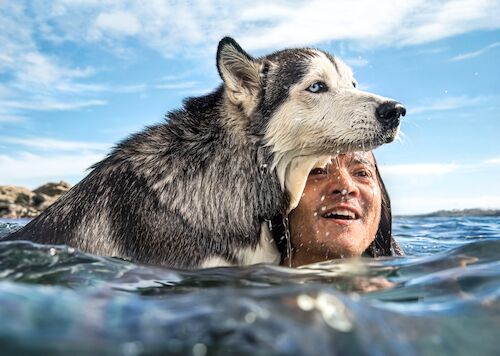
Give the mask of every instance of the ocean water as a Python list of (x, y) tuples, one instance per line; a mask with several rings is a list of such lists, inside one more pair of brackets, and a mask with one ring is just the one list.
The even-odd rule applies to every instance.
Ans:
[[(484, 217), (464, 218), (395, 218), (394, 233), (408, 255), (404, 257), (369, 259), (335, 260), (299, 269), (261, 265), (242, 268), (219, 268), (196, 271), (183, 271), (135, 264), (117, 259), (100, 257), (80, 252), (64, 246), (44, 246), (23, 242), (0, 242), (0, 355), (155, 355), (176, 354), (201, 356), (222, 354), (277, 355), (498, 355), (500, 346), (500, 219)], [(27, 222), (18, 220), (0, 220), (0, 238)]]

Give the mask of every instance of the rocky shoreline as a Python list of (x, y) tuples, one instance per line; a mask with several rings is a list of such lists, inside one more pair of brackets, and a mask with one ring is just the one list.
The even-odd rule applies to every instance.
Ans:
[(37, 188), (32, 191), (24, 187), (14, 186), (0, 186), (0, 218), (32, 218), (37, 216), (71, 188), (70, 184), (63, 181), (56, 183), (47, 183)]
[[(57, 183), (49, 182), (37, 188), (32, 191), (24, 187), (4, 185), (0, 185), (0, 218), (32, 218), (37, 216), (44, 210), (52, 204), (70, 189), (71, 185), (63, 180)], [(479, 216), (500, 217), (500, 209), (466, 209), (460, 210), (457, 209), (453, 210), (442, 210), (426, 214), (410, 215), (402, 215), (399, 217), (450, 217)]]

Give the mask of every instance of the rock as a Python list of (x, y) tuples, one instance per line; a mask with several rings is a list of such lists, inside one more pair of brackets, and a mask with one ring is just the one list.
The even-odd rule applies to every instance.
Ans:
[(19, 204), (29, 204), (31, 197), (35, 194), (28, 189), (23, 187), (11, 186), (0, 186), (0, 203)]
[(63, 194), (71, 188), (71, 186), (69, 183), (62, 181), (58, 182), (60, 183), (47, 183), (33, 190), (33, 193), (42, 194), (43, 194), (50, 197), (58, 197)]
[(23, 187), (11, 186), (0, 186), (0, 218), (22, 218), (26, 217), (30, 218), (35, 217), (52, 204), (61, 196), (70, 189), (71, 186), (67, 183), (62, 181), (58, 183), (48, 183), (41, 186), (33, 191)]
[(33, 198), (33, 204), (38, 210), (42, 211), (44, 210), (55, 202), (61, 195), (53, 196), (49, 196), (44, 194), (38, 193)]

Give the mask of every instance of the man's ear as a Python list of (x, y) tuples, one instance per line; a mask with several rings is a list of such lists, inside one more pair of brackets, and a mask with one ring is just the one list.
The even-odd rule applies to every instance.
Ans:
[(220, 75), (225, 85), (226, 91), (230, 100), (236, 105), (242, 105), (248, 115), (253, 109), (262, 86), (260, 73), (261, 71), (262, 63), (254, 59), (241, 48), (235, 40), (229, 37), (225, 37), (219, 42), (217, 54), (217, 67)]

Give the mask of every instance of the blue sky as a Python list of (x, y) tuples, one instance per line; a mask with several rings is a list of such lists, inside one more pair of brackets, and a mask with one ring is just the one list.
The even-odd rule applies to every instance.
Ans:
[(0, 185), (20, 185), (34, 188), (48, 181), (66, 180), (75, 185), (87, 173), (86, 169), (104, 156), (115, 143), (147, 125), (160, 122), (168, 111), (181, 107), (183, 97), (205, 94), (221, 83), (215, 65), (215, 51), (219, 39), (230, 34), (249, 52), (256, 56), (287, 47), (310, 46), (321, 48), (343, 59), (352, 67), (361, 88), (399, 100), (409, 109), (403, 121), (400, 140), (375, 151), (397, 215), (457, 208), (500, 208), (500, 1), (490, 0), (430, 1), (364, 1), (98, 1), (92, 0), (0, 1)]

